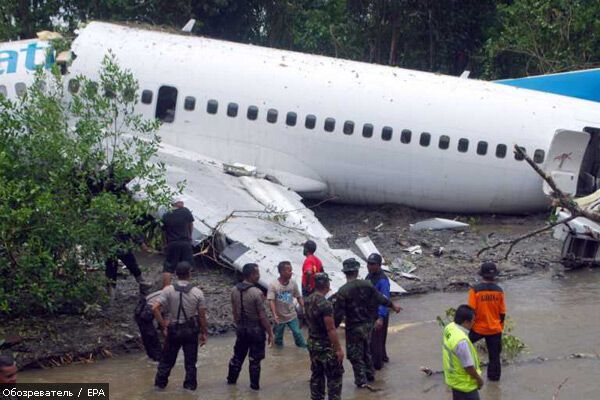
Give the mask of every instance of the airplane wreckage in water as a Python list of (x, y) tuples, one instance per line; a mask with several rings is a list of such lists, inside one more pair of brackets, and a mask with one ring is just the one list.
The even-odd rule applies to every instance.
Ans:
[[(416, 208), (450, 212), (506, 212), (509, 213), (539, 210), (549, 204), (541, 189), (541, 180), (523, 162), (506, 151), (513, 142), (525, 147), (546, 170), (551, 154), (566, 154), (568, 147), (555, 139), (569, 127), (575, 136), (589, 128), (588, 142), (598, 144), (600, 129), (600, 106), (595, 102), (522, 89), (492, 82), (471, 80), (92, 21), (79, 33), (72, 45), (73, 60), (61, 53), (55, 60), (69, 66), (64, 68), (67, 79), (82, 74), (94, 79), (103, 56), (110, 49), (122, 66), (131, 70), (140, 83), (141, 98), (136, 110), (146, 118), (157, 118), (164, 122), (160, 130), (164, 142), (157, 156), (166, 164), (168, 183), (186, 180), (186, 204), (196, 218), (194, 239), (200, 242), (210, 240), (222, 261), (238, 270), (247, 262), (258, 262), (264, 286), (278, 275), (275, 267), (280, 260), (290, 260), (298, 277), (303, 259), (300, 245), (310, 237), (318, 243), (317, 254), (332, 277), (332, 289), (337, 290), (344, 282), (340, 261), (348, 257), (359, 258), (351, 250), (329, 248), (327, 238), (332, 236), (301, 201), (301, 197), (323, 199), (333, 197), (346, 203), (399, 203)], [(0, 92), (11, 97), (21, 94), (26, 84), (30, 84), (35, 66), (52, 61), (45, 58), (48, 42), (43, 40), (6, 43), (0, 48)], [(558, 169), (580, 162), (591, 145), (584, 144), (580, 160), (568, 159)], [(391, 291), (404, 292), (395, 282)]]

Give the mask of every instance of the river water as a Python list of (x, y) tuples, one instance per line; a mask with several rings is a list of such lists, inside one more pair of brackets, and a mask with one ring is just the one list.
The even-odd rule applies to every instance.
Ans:
[[(600, 359), (556, 359), (574, 353), (598, 354), (600, 350), (600, 269), (567, 273), (563, 279), (547, 276), (529, 277), (501, 283), (506, 293), (508, 313), (515, 322), (515, 334), (526, 342), (529, 351), (520, 358), (531, 359), (539, 356), (550, 359), (545, 362), (527, 362), (504, 366), (501, 383), (487, 382), (481, 392), (482, 400), (512, 400), (559, 399), (600, 400)], [(249, 390), (246, 364), (237, 386), (226, 386), (225, 381), (228, 360), (231, 355), (234, 336), (210, 337), (208, 344), (199, 351), (199, 389), (194, 393), (182, 390), (183, 360), (181, 356), (173, 371), (169, 385), (165, 391), (157, 392), (152, 385), (156, 366), (141, 353), (123, 356), (86, 365), (75, 365), (46, 370), (25, 372), (19, 375), (19, 382), (109, 382), (111, 399), (181, 399), (216, 399), (297, 400), (309, 398), (309, 363), (307, 353), (294, 347), (291, 336), (286, 332), (286, 347), (279, 349), (268, 349), (263, 365), (260, 394)], [(421, 365), (428, 366), (435, 370), (441, 370), (441, 331), (434, 319), (448, 308), (466, 302), (466, 293), (433, 293), (400, 299), (404, 312), (391, 316), (387, 350), (392, 361), (377, 373), (375, 385), (384, 390), (376, 393), (356, 389), (353, 384), (351, 366), (346, 360), (343, 393), (343, 399), (451, 399), (440, 374), (428, 378), (418, 370)], [(564, 382), (558, 392), (557, 387)]]

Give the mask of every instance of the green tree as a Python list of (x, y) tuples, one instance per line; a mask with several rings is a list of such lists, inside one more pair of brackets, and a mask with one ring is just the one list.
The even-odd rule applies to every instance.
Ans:
[[(69, 85), (74, 94), (67, 96), (59, 73), (38, 71), (35, 82), (17, 102), (0, 97), (0, 314), (15, 315), (40, 312), (79, 312), (102, 297), (104, 275), (86, 272), (89, 265), (103, 265), (104, 260), (130, 244), (118, 242), (116, 235), (138, 235), (146, 228), (137, 222), (161, 204), (166, 204), (173, 191), (166, 185), (164, 164), (153, 162), (160, 140), (156, 133), (158, 121), (144, 119), (134, 111), (138, 86), (131, 73), (119, 68), (113, 56), (106, 56), (96, 82), (82, 76)], [(135, 200), (131, 194), (143, 192), (144, 198)]]
[(490, 37), (485, 47), (487, 76), (494, 78), (541, 74), (596, 67), (600, 64), (600, 21), (597, 16), (600, 9), (600, 0), (516, 0), (508, 4), (499, 6), (499, 27)]

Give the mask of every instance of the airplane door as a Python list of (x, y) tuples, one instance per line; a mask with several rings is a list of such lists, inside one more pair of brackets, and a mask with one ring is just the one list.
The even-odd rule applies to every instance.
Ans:
[[(590, 134), (585, 132), (564, 130), (557, 130), (553, 138), (544, 167), (545, 172), (549, 174), (554, 180), (558, 187), (564, 192), (574, 196), (577, 192), (578, 180), (581, 166), (586, 149), (590, 139)], [(551, 190), (548, 184), (544, 182), (543, 190), (545, 194), (549, 194)]]

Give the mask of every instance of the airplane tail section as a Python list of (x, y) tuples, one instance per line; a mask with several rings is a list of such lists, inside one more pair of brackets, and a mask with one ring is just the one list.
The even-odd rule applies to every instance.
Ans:
[(598, 69), (593, 69), (561, 73), (535, 76), (522, 78), (500, 80), (494, 82), (496, 83), (561, 95), (577, 98), (590, 101), (600, 102), (600, 68)]

